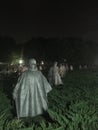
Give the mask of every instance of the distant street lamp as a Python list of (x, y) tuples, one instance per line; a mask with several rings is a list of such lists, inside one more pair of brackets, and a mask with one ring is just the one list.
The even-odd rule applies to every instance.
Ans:
[(23, 59), (19, 59), (19, 63), (21, 66), (24, 62), (24, 60)]
[(44, 65), (44, 63), (45, 62), (41, 61), (41, 65)]

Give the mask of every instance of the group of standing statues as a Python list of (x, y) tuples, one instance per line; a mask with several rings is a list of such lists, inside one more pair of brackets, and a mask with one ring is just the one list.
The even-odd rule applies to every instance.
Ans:
[(63, 85), (62, 78), (64, 78), (66, 71), (65, 65), (64, 64), (60, 64), (60, 65), (59, 67), (57, 62), (54, 62), (53, 66), (51, 66), (48, 74), (48, 79), (50, 84), (53, 85)]
[(34, 117), (42, 114), (48, 110), (48, 103), (47, 94), (52, 90), (52, 86), (55, 85), (63, 85), (62, 78), (64, 77), (65, 73), (65, 69), (63, 65), (59, 66), (58, 68), (57, 63), (57, 62), (54, 63), (52, 67), (51, 66), (48, 75), (48, 81), (46, 78), (40, 70), (38, 70), (37, 64), (35, 59), (30, 59), (28, 65), (28, 70), (27, 68), (24, 72), (23, 71), (19, 77), (15, 87), (12, 94), (13, 94), (13, 98), (15, 102), (16, 109), (16, 113), (18, 118), (25, 117)]

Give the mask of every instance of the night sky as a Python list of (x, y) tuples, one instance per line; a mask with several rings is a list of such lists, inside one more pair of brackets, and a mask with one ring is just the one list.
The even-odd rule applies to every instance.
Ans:
[(3, 0), (2, 4), (0, 1), (0, 35), (3, 36), (8, 36), (13, 37), (16, 41), (17, 43), (21, 43), (25, 42), (29, 40), (33, 37), (47, 37), (45, 38), (52, 37), (68, 37), (66, 36), (75, 37), (73, 36), (78, 37), (89, 40), (94, 40), (92, 41), (98, 42), (98, 9), (97, 2), (93, 3), (80, 1), (74, 2), (63, 0), (14, 0), (7, 0), (5, 1)]

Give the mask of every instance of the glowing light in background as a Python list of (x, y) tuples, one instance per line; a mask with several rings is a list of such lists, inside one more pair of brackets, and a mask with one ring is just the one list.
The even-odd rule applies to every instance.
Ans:
[(44, 61), (41, 61), (41, 65), (44, 65)]
[(19, 59), (19, 63), (20, 65), (24, 63), (24, 60), (23, 59)]

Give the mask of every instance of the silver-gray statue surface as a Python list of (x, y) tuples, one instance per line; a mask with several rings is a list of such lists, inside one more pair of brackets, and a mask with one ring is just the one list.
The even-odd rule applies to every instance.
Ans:
[(41, 72), (37, 70), (36, 61), (35, 59), (32, 59), (29, 61), (29, 65), (28, 70), (27, 70), (20, 75), (22, 76), (20, 76), (16, 85), (13, 92), (13, 97), (15, 101), (17, 114), (18, 119), (20, 117), (33, 117), (39, 115), (43, 113), (43, 111), (47, 111), (48, 107), (47, 103), (48, 103), (47, 99), (47, 95), (52, 89), (50, 85), (45, 77)]

